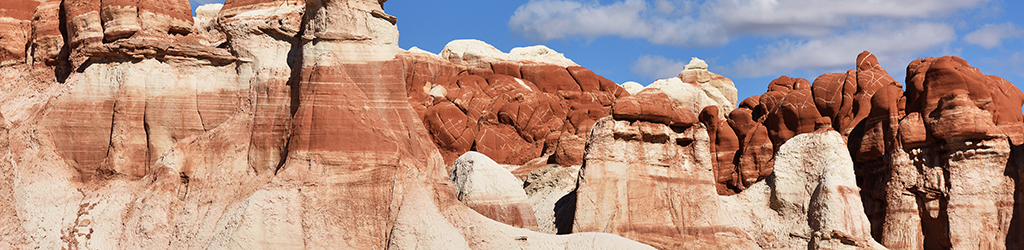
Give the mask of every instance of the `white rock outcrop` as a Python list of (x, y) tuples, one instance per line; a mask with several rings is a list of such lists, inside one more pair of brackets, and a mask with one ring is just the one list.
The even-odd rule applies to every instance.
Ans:
[(629, 81), (622, 84), (621, 85), (627, 92), (631, 94), (635, 94), (639, 92), (645, 88), (644, 86), (636, 82), (632, 81)]
[(482, 202), (505, 201), (526, 201), (527, 197), (525, 192), (522, 187), (522, 182), (507, 170), (485, 155), (474, 151), (470, 151), (459, 157), (453, 164), (449, 178), (454, 183), (459, 200), (467, 203)]
[(870, 235), (870, 223), (864, 212), (850, 154), (841, 135), (833, 130), (799, 134), (782, 145), (775, 158), (775, 171), (768, 181), (756, 183), (739, 195), (722, 197), (735, 218), (749, 232), (763, 232), (755, 235), (759, 242), (770, 242), (772, 245), (761, 245), (767, 249), (884, 249)]
[(434, 57), (439, 57), (439, 55), (422, 49), (414, 46), (409, 49), (408, 52), (416, 54), (422, 54)]
[(453, 183), (458, 200), (487, 217), (514, 226), (532, 229), (537, 229), (537, 220), (529, 203), (521, 181), (510, 172), (485, 155), (474, 151), (469, 151), (455, 160), (450, 171), (449, 179)]
[(509, 56), (493, 46), (482, 41), (473, 39), (463, 39), (461, 40), (454, 40), (445, 45), (445, 46), (439, 54), (443, 58), (449, 61), (459, 63), (465, 63), (473, 65), (482, 64), (494, 60), (508, 60)]
[(647, 86), (647, 88), (658, 88), (663, 90), (670, 98), (674, 100), (679, 104), (693, 111), (695, 115), (700, 113), (704, 107), (713, 105), (718, 106), (721, 117), (725, 117), (737, 106), (737, 91), (733, 82), (729, 79), (725, 77), (711, 72), (707, 70), (708, 66), (706, 62), (695, 57), (684, 68), (676, 78), (660, 79)]
[(736, 107), (724, 97), (721, 92), (714, 88), (706, 88), (689, 83), (684, 82), (679, 78), (670, 78), (668, 79), (660, 79), (647, 86), (647, 88), (656, 88), (661, 90), (680, 106), (692, 111), (697, 116), (706, 106), (718, 106), (721, 114), (727, 114)]
[(527, 63), (529, 62), (551, 64), (565, 67), (570, 66), (579, 66), (574, 62), (567, 58), (561, 53), (542, 45), (513, 48), (509, 53), (505, 53), (491, 45), (483, 41), (472, 39), (462, 39), (449, 42), (439, 54), (443, 58), (451, 62), (482, 66), (495, 61), (511, 61)]
[(516, 61), (530, 61), (549, 64), (557, 65), (565, 67), (572, 66), (578, 66), (575, 62), (565, 57), (564, 54), (558, 52), (543, 45), (537, 45), (533, 46), (512, 48), (509, 53), (509, 59)]
[(531, 171), (525, 178), (524, 188), (538, 221), (539, 232), (555, 234), (560, 233), (571, 233), (572, 216), (575, 211), (575, 207), (568, 205), (573, 197), (570, 194), (575, 188), (581, 166), (568, 166), (564, 167), (556, 164), (551, 164)]

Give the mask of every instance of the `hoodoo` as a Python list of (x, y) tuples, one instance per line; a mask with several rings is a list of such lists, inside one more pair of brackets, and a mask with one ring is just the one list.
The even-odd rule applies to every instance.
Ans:
[(439, 54), (398, 48), (398, 18), (384, 12), (384, 0), (228, 0), (222, 5), (199, 6), (191, 17), (189, 1), (25, 0), (0, 3), (0, 248), (7, 249), (808, 249), (1018, 249), (1024, 247), (1024, 151), (1024, 93), (1001, 77), (987, 75), (958, 57), (923, 58), (910, 62), (903, 84), (889, 75), (870, 51), (850, 56), (856, 68), (808, 79), (783, 76), (767, 84), (764, 94), (739, 100), (734, 82), (694, 57), (677, 76), (643, 86), (632, 81), (619, 85), (545, 46), (515, 48), (506, 53), (480, 40), (453, 40)]

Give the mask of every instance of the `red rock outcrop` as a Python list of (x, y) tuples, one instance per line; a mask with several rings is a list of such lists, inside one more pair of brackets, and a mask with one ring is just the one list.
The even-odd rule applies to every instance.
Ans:
[[(966, 61), (957, 57), (943, 57), (916, 60), (909, 65), (908, 69), (907, 112), (920, 112), (928, 125), (932, 120), (947, 116), (936, 114), (936, 110), (948, 113), (943, 106), (943, 101), (957, 95), (967, 94), (967, 103), (956, 104), (951, 106), (966, 107), (970, 104), (990, 114), (991, 118), (976, 121), (986, 123), (990, 122), (999, 128), (979, 128), (973, 129), (979, 133), (1002, 134), (1008, 136), (1014, 145), (1020, 145), (1024, 139), (1024, 117), (1021, 113), (1019, 108), (1024, 102), (1024, 96), (1019, 89), (1003, 79), (995, 76), (988, 76), (983, 74), (976, 68), (971, 67)], [(948, 136), (943, 129), (936, 130), (932, 128), (930, 137), (943, 137)]]
[(987, 76), (957, 57), (915, 59), (908, 67), (907, 90), (902, 100), (894, 102), (873, 101), (872, 106), (885, 103), (907, 106), (899, 111), (873, 112), (867, 119), (885, 119), (888, 126), (881, 132), (890, 143), (885, 143), (885, 155), (859, 160), (859, 174), (866, 180), (884, 179), (889, 181), (865, 181), (859, 184), (863, 190), (866, 211), (873, 224), (873, 234), (887, 247), (901, 249), (934, 248), (965, 248), (1012, 249), (1020, 244), (1013, 241), (1020, 233), (1011, 216), (1001, 216), (1015, 213), (1014, 192), (1019, 192), (1019, 166), (1011, 160), (1020, 129), (1020, 106), (1024, 101), (1019, 90), (1006, 84), (1001, 78)]
[(681, 127), (689, 127), (698, 122), (697, 118), (691, 113), (675, 104), (672, 100), (659, 89), (646, 89), (634, 95), (625, 97), (615, 101), (612, 107), (612, 115), (615, 119), (624, 120), (639, 120), (666, 124), (670, 126)]
[(798, 134), (813, 132), (816, 128), (816, 123), (821, 116), (818, 112), (813, 99), (809, 84), (806, 79), (782, 76), (770, 83), (768, 92), (760, 96), (760, 105), (764, 105), (767, 112), (764, 124), (768, 130), (770, 138), (777, 149), (790, 138)]
[[(907, 91), (881, 68), (872, 53), (865, 52), (858, 55), (856, 68), (846, 72), (821, 75), (810, 86), (806, 80), (782, 77), (769, 84), (767, 93), (744, 100), (736, 111), (731, 112), (727, 123), (734, 131), (741, 147), (732, 162), (738, 170), (717, 168), (720, 194), (732, 194), (750, 187), (757, 179), (744, 174), (762, 170), (761, 177), (771, 175), (773, 169), (761, 166), (774, 165), (779, 147), (795, 136), (828, 127), (835, 129), (846, 139), (854, 163), (865, 211), (871, 223), (873, 237), (887, 247), (901, 249), (964, 247), (967, 242), (979, 243), (982, 248), (1004, 249), (1021, 243), (1011, 240), (1020, 227), (1001, 214), (1011, 214), (1015, 181), (1020, 178), (1010, 157), (1013, 153), (1010, 146), (1019, 144), (1022, 122), (1020, 108), (1024, 101), (1020, 90), (998, 77), (985, 75), (959, 58), (953, 57), (918, 59), (908, 66)], [(701, 119), (713, 131), (718, 118), (705, 111)], [(720, 143), (711, 150), (719, 154), (717, 167), (728, 166), (730, 161), (721, 159)], [(986, 185), (969, 185), (971, 179), (985, 179)], [(985, 232), (996, 237), (985, 238), (976, 232)], [(711, 132), (712, 139), (717, 137), (721, 133)], [(732, 145), (731, 139), (723, 145)]]
[(740, 141), (735, 132), (729, 124), (724, 118), (719, 116), (719, 112), (717, 106), (708, 106), (701, 112), (699, 120), (704, 124), (708, 131), (708, 135), (710, 138), (710, 151), (713, 158), (713, 164), (715, 171), (717, 193), (722, 194), (728, 194), (735, 191), (730, 189), (734, 187), (745, 187), (740, 182), (744, 179), (736, 167), (736, 153), (740, 148)]
[(609, 115), (614, 101), (629, 94), (618, 85), (580, 66), (563, 66), (524, 59), (517, 60), (480, 41), (453, 41), (444, 49), (445, 58), (427, 54), (418, 54), (406, 81), (410, 103), (423, 113), (424, 120), (447, 163), (467, 151), (479, 151), (499, 163), (520, 165), (539, 157), (545, 157), (564, 165), (582, 165), (582, 144), (589, 135), (590, 128), (599, 118)]

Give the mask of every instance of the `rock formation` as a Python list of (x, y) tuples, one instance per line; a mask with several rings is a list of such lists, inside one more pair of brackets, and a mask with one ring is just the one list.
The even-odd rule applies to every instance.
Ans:
[(510, 56), (483, 42), (474, 40), (457, 40), (448, 44), (439, 56), (420, 53), (406, 81), (410, 104), (422, 112), (423, 119), (447, 162), (468, 151), (478, 151), (503, 164), (522, 164), (540, 157), (549, 157), (553, 161), (567, 166), (582, 164), (582, 146), (589, 134), (590, 128), (597, 119), (609, 115), (612, 103), (618, 98), (629, 95), (622, 87), (582, 67), (577, 66), (552, 50), (542, 47), (514, 49)]
[(662, 90), (673, 100), (678, 104), (688, 109), (695, 114), (699, 114), (706, 106), (718, 106), (720, 114), (718, 115), (725, 116), (737, 106), (736, 88), (731, 80), (718, 74), (712, 73), (707, 70), (708, 66), (704, 61), (693, 57), (676, 78), (660, 79), (649, 85), (645, 88), (657, 88)]
[(649, 244), (660, 249), (696, 249), (731, 248), (744, 249), (757, 248), (750, 234), (739, 229), (716, 193), (707, 133), (703, 126), (676, 126), (644, 120), (617, 120), (609, 117), (598, 121), (593, 130), (584, 168), (580, 172), (578, 187), (575, 191), (575, 216), (572, 231), (577, 232), (605, 232), (617, 234)]
[[(406, 80), (412, 77), (418, 56), (398, 49), (395, 18), (383, 12), (382, 1), (228, 1), (219, 12), (206, 6), (192, 19), (187, 1), (152, 2), (82, 1), (45, 1), (26, 10), (41, 18), (18, 22), (25, 37), (4, 60), (2, 101), (3, 134), (0, 194), (0, 230), (4, 248), (80, 249), (255, 248), (447, 249), (566, 248), (644, 249), (649, 247), (614, 235), (591, 233), (557, 236), (529, 231), (490, 220), (459, 202), (442, 158), (418, 111), (409, 103)], [(4, 5), (4, 9), (14, 8), (16, 20), (29, 20), (20, 5)]]
[(567, 234), (572, 232), (572, 226), (575, 210), (572, 193), (576, 187), (580, 166), (563, 167), (557, 164), (550, 164), (532, 171), (525, 177), (524, 188), (529, 198), (539, 225), (539, 232), (555, 234)]
[(889, 143), (880, 144), (885, 153), (875, 158), (859, 160), (858, 173), (865, 180), (857, 184), (862, 187), (866, 211), (874, 227), (873, 232), (882, 244), (895, 248), (963, 248), (1012, 249), (1020, 247), (1019, 203), (1020, 181), (1019, 143), (1021, 121), (1020, 106), (1024, 101), (1020, 90), (998, 77), (985, 75), (957, 57), (915, 59), (908, 67), (907, 91), (898, 103), (897, 111), (872, 113), (867, 119), (881, 119), (885, 125), (878, 135)]
[(839, 133), (827, 128), (813, 132), (797, 135), (782, 145), (776, 155), (774, 174), (765, 182), (758, 182), (739, 195), (722, 197), (743, 229), (754, 232), (760, 247), (768, 249), (885, 249), (871, 238), (871, 226), (861, 204), (852, 160)]
[(523, 183), (508, 171), (486, 156), (476, 152), (470, 151), (456, 159), (451, 169), (449, 178), (454, 184), (455, 192), (460, 201), (485, 216), (500, 222), (518, 227), (537, 230), (537, 220), (531, 205), (527, 201), (527, 195), (523, 188)]
[[(965, 248), (1010, 249), (1020, 246), (1021, 226), (1014, 221), (1019, 190), (1020, 164), (1014, 159), (1022, 124), (1020, 110), (1024, 97), (1018, 89), (999, 77), (985, 75), (958, 57), (927, 58), (914, 61), (908, 67), (907, 92), (879, 66), (873, 54), (865, 52), (858, 55), (856, 68), (843, 73), (832, 73), (819, 76), (810, 87), (805, 79), (782, 77), (770, 83), (767, 93), (746, 99), (730, 115), (727, 123), (735, 130), (741, 146), (733, 160), (739, 172), (730, 171), (728, 161), (720, 158), (732, 151), (732, 139), (716, 139), (718, 145), (711, 150), (719, 157), (716, 172), (720, 194), (732, 194), (721, 190), (722, 184), (736, 192), (752, 187), (745, 177), (741, 185), (728, 183), (745, 172), (742, 168), (772, 169), (761, 164), (775, 161), (774, 178), (780, 178), (781, 147), (800, 134), (831, 127), (843, 136), (853, 161), (865, 213), (870, 222), (872, 237), (886, 247), (897, 249)], [(701, 119), (710, 128), (722, 122), (706, 111)]]
[(279, 248), (408, 249), (643, 249), (659, 248), (810, 249), (1016, 249), (1024, 247), (1023, 203), (1024, 94), (1005, 79), (984, 74), (958, 57), (915, 59), (907, 68), (906, 88), (886, 73), (869, 51), (859, 54), (852, 70), (822, 75), (813, 81), (783, 76), (771, 82), (764, 94), (737, 102), (735, 85), (728, 78), (709, 72), (707, 63), (695, 58), (676, 77), (657, 81), (645, 88), (635, 83), (615, 84), (544, 46), (514, 48), (508, 53), (476, 40), (454, 40), (438, 54), (398, 48), (397, 18), (384, 12), (382, 0), (236, 0), (197, 8), (193, 18), (187, 1), (11, 0), (0, 6), (0, 208), (0, 248), (85, 249)]

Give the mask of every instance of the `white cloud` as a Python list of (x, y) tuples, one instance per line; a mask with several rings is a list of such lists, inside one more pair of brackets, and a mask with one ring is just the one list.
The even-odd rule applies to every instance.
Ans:
[(902, 19), (929, 18), (947, 14), (963, 8), (973, 7), (988, 0), (931, 0), (927, 1), (917, 0), (728, 0), (709, 5), (708, 10), (714, 18), (733, 34), (768, 34), (775, 35), (784, 34), (804, 36), (817, 36), (829, 34), (836, 28), (842, 29), (853, 26), (860, 19)]
[(653, 55), (643, 55), (635, 60), (630, 70), (638, 75), (653, 79), (658, 79), (674, 77), (678, 75), (680, 71), (682, 71), (687, 63), (666, 58), (661, 56)]
[(698, 7), (691, 1), (653, 0), (653, 5), (643, 0), (625, 0), (605, 5), (595, 1), (573, 0), (532, 0), (517, 9), (509, 21), (509, 29), (527, 38), (542, 42), (576, 36), (591, 38), (606, 36), (647, 39), (654, 44), (692, 46), (706, 46), (723, 45), (731, 39), (740, 36), (759, 35), (817, 37), (856, 27), (859, 22), (870, 19), (925, 19), (945, 15), (960, 9), (974, 7), (988, 0), (809, 0), (729, 0), (706, 2)]
[(721, 45), (729, 40), (724, 34), (716, 34), (722, 30), (709, 23), (696, 21), (690, 17), (670, 17), (659, 15), (649, 15), (653, 13), (646, 2), (641, 0), (627, 0), (607, 5), (601, 5), (594, 3), (586, 3), (570, 0), (534, 0), (518, 8), (510, 19), (509, 26), (511, 30), (527, 38), (540, 42), (576, 36), (591, 38), (606, 36), (618, 36), (626, 38), (638, 38), (645, 39), (655, 44), (670, 45), (696, 45), (700, 46)]
[[(1011, 59), (1009, 63), (1010, 65), (1014, 65), (1018, 69), (1022, 67), (1024, 67), (1024, 53), (1023, 53), (1019, 51), (1012, 55)], [(1024, 71), (1021, 71), (1017, 70), (1016, 73), (1021, 76), (1024, 76)]]
[(209, 4), (223, 4), (225, 0), (190, 0), (191, 7), (194, 9), (197, 7)]
[(222, 0), (193, 0), (196, 2), (202, 4), (222, 4), (226, 1)]
[[(749, 77), (776, 75), (800, 70), (809, 71), (844, 70), (852, 67), (855, 55), (865, 50), (874, 52), (882, 64), (895, 76), (904, 75), (902, 67), (923, 52), (949, 46), (957, 38), (951, 24), (934, 23), (965, 9), (977, 8), (990, 0), (725, 0), (704, 2), (677, 0), (622, 0), (605, 4), (592, 0), (532, 0), (518, 8), (510, 19), (509, 26), (512, 31), (529, 39), (540, 42), (574, 37), (593, 38), (609, 36), (647, 40), (653, 44), (690, 47), (699, 46), (722, 46), (735, 39), (749, 37), (768, 37), (779, 42), (760, 47), (757, 55), (747, 55), (732, 63), (731, 73)], [(633, 72), (643, 76), (666, 77), (654, 64), (660, 57), (644, 56), (634, 62)], [(1005, 38), (979, 31), (970, 39), (984, 46), (995, 46)]]
[(664, 14), (669, 14), (676, 10), (676, 9), (675, 5), (671, 2), (667, 0), (656, 0), (655, 2), (656, 10)]
[(907, 24), (880, 24), (871, 26), (866, 29), (801, 41), (792, 41), (786, 40), (769, 46), (756, 58), (743, 58), (734, 63), (730, 73), (740, 76), (756, 77), (767, 76), (798, 70), (817, 71), (843, 71), (854, 67), (855, 56), (865, 50), (873, 52), (881, 65), (895, 77), (902, 75), (906, 64), (915, 58), (918, 54), (948, 43), (956, 39), (956, 35), (952, 26), (947, 24), (922, 22)]
[(963, 39), (968, 43), (980, 46), (987, 49), (994, 48), (1000, 46), (1003, 40), (1007, 39), (1016, 38), (1024, 35), (1024, 30), (1011, 23), (1005, 23), (1001, 24), (987, 24), (976, 30), (968, 34)]

